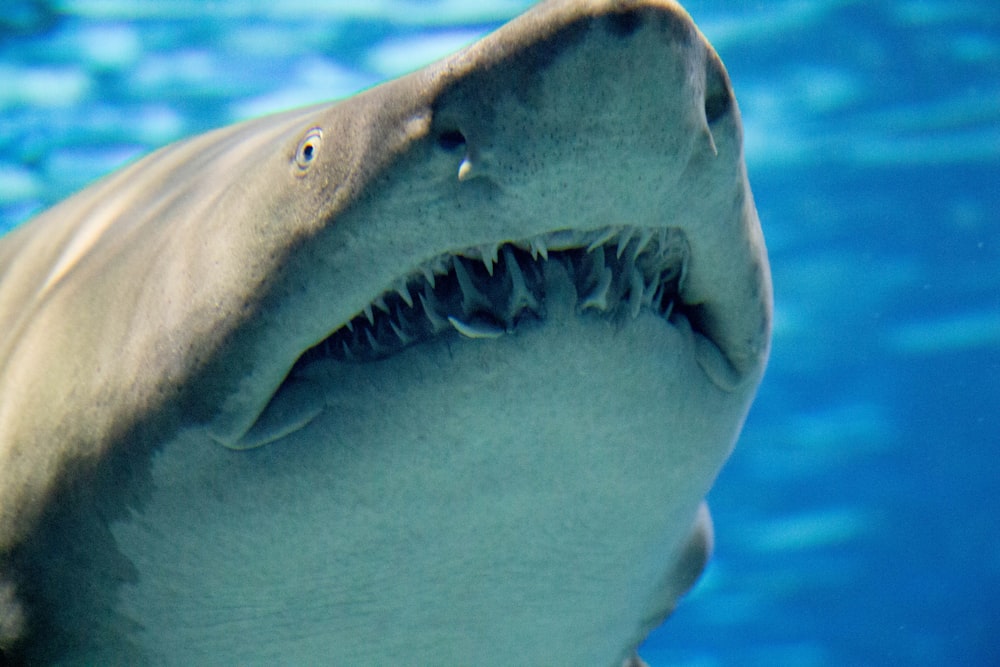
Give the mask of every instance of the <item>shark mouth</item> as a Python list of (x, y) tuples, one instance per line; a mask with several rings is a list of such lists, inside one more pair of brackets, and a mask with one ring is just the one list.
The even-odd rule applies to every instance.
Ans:
[(610, 317), (634, 318), (645, 309), (669, 320), (679, 302), (688, 253), (686, 238), (678, 228), (608, 227), (591, 232), (568, 230), (555, 231), (526, 240), (487, 245), (438, 256), (420, 266), (366, 306), (361, 312), (299, 358), (299, 366), (322, 358), (348, 362), (367, 362), (387, 357), (411, 345), (439, 336), (456, 335), (471, 338), (495, 338), (512, 333), (525, 321), (545, 319), (546, 301), (543, 265), (547, 262), (561, 262), (580, 296), (576, 307), (579, 314), (591, 312)]

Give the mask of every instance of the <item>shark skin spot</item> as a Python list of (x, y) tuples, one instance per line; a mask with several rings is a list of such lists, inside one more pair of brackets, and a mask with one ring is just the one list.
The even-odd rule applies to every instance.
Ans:
[(452, 57), (344, 100), (246, 121), (167, 146), (83, 190), (0, 239), (0, 645), (3, 664), (333, 663), (338, 664), (641, 664), (636, 648), (696, 583), (716, 539), (704, 498), (735, 444), (767, 364), (773, 307), (770, 267), (743, 160), (741, 119), (724, 66), (686, 13), (671, 0), (547, 0)]

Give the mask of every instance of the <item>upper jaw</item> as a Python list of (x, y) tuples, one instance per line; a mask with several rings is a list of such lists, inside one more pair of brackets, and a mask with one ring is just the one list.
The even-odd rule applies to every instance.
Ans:
[(577, 313), (636, 318), (643, 309), (669, 320), (679, 306), (679, 293), (684, 280), (687, 250), (683, 234), (677, 230), (614, 226), (588, 231), (563, 229), (526, 239), (486, 244), (436, 256), (404, 275), (318, 345), (305, 352), (299, 364), (326, 357), (346, 361), (366, 361), (388, 356), (406, 347), (437, 336), (456, 333), (469, 338), (493, 338), (513, 333), (522, 322), (546, 317), (545, 264), (560, 263), (574, 286)]

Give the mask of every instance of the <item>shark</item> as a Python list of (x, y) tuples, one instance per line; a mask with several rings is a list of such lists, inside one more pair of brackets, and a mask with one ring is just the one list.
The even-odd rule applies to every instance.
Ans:
[(713, 529), (704, 498), (736, 442), (767, 363), (773, 305), (767, 254), (744, 163), (739, 111), (725, 67), (686, 12), (671, 0), (547, 0), (453, 56), (347, 99), (247, 121), (164, 147), (62, 202), (0, 239), (0, 647), (5, 662), (41, 664), (642, 664), (636, 650), (698, 579), (713, 548)]

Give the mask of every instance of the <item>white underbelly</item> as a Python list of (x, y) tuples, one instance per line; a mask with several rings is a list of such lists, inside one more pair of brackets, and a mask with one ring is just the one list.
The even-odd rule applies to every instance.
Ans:
[(712, 387), (694, 361), (692, 333), (646, 312), (623, 327), (598, 317), (576, 317), (551, 305), (548, 320), (499, 339), (426, 342), (383, 361), (363, 365), (320, 363), (309, 371), (327, 393), (327, 409), (303, 431), (257, 450), (230, 451), (191, 431), (163, 448), (153, 461), (153, 492), (141, 513), (112, 527), (119, 549), (137, 567), (138, 580), (121, 588), (118, 612), (137, 624), (131, 640), (151, 662), (182, 664), (615, 664), (673, 601), (664, 598), (665, 578), (688, 536), (699, 505), (735, 440), (747, 400)]

